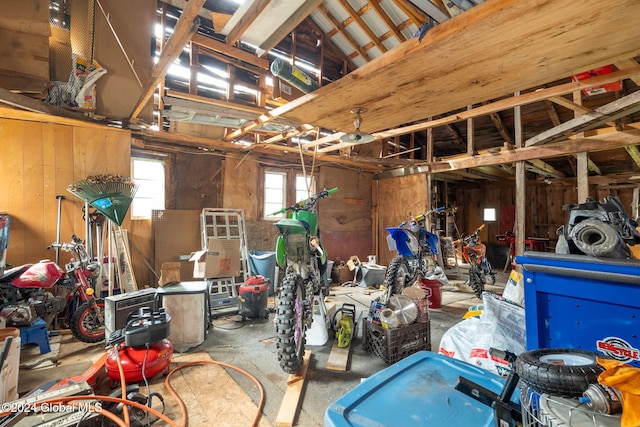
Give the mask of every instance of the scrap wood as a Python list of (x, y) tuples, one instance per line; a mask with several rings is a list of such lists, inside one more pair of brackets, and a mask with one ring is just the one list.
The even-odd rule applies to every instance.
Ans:
[(287, 381), (287, 389), (284, 395), (282, 404), (279, 411), (274, 425), (281, 427), (292, 427), (299, 408), (300, 398), (305, 381), (311, 357), (311, 351), (305, 349), (305, 353), (303, 357), (303, 364), (300, 370), (296, 373), (290, 375)]
[(351, 352), (351, 341), (345, 348), (338, 347), (338, 342), (334, 341), (330, 354), (328, 359), (326, 368), (329, 370), (338, 371), (347, 371), (348, 369)]

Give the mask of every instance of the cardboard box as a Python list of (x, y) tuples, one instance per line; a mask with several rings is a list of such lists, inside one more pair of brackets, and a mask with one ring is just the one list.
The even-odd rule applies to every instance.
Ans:
[(236, 277), (240, 275), (240, 239), (228, 239), (208, 238), (207, 250), (198, 251), (191, 254), (190, 261), (194, 262), (194, 267), (193, 278), (207, 278)]

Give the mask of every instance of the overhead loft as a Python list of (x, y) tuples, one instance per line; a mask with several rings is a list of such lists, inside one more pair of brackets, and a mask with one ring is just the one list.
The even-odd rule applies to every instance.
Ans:
[[(157, 37), (157, 64), (149, 71), (136, 76), (144, 93), (125, 115), (95, 114), (94, 120), (132, 129), (140, 141), (173, 143), (188, 150), (190, 142), (174, 132), (195, 124), (211, 130), (204, 141), (192, 140), (192, 149), (204, 146), (243, 154), (274, 153), (288, 160), (325, 161), (374, 172), (380, 177), (411, 173), (432, 173), (438, 179), (472, 182), (512, 178), (512, 156), (527, 147), (526, 168), (531, 179), (560, 179), (576, 177), (575, 156), (593, 139), (615, 141), (594, 146), (588, 156), (590, 176), (638, 172), (635, 135), (640, 116), (634, 108), (622, 107), (616, 112), (617, 101), (638, 92), (640, 47), (636, 34), (640, 5), (631, 0), (622, 2), (587, 0), (577, 7), (569, 0), (526, 2), (512, 0), (454, 1), (439, 6), (427, 0), (346, 1), (342, 0), (306, 1), (293, 4), (262, 0), (247, 1), (242, 7), (232, 1), (192, 1), (172, 0), (160, 3), (155, 18), (165, 37)], [(270, 65), (276, 58), (294, 63), (321, 88), (306, 94), (270, 73)], [(1, 95), (5, 104), (56, 115), (84, 118), (77, 114), (34, 102), (35, 106), (13, 93)], [(363, 107), (361, 132), (374, 137), (371, 142), (357, 145), (339, 140), (354, 129), (351, 109)], [(537, 151), (522, 144), (550, 131), (563, 142), (555, 151)], [(571, 126), (574, 120), (608, 105), (613, 113), (589, 128)], [(145, 105), (154, 104), (159, 132), (150, 130), (154, 123), (136, 115)], [(611, 72), (576, 81), (573, 76), (608, 65)], [(594, 86), (615, 84), (619, 87), (609, 92), (580, 94)], [(115, 25), (112, 32), (126, 41), (130, 34)], [(277, 14), (278, 24), (265, 26), (257, 24)], [(105, 80), (127, 72), (112, 68)], [(121, 50), (132, 57), (124, 43)], [(279, 38), (270, 50), (263, 49)]]

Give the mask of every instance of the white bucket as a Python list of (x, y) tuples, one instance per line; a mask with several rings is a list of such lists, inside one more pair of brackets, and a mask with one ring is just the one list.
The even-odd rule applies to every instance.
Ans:
[(307, 330), (306, 335), (306, 344), (313, 346), (321, 346), (326, 344), (328, 340), (328, 318), (324, 301), (320, 299), (321, 297), (315, 295), (313, 305), (313, 321), (310, 329)]

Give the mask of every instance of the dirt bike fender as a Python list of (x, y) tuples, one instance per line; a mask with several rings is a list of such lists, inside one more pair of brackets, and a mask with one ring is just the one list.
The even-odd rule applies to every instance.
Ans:
[[(394, 227), (386, 228), (386, 229), (390, 234), (392, 241), (395, 242), (395, 250), (397, 250), (398, 254), (405, 257), (412, 257), (417, 253), (418, 249), (418, 244), (417, 240), (414, 235), (407, 231), (406, 229)], [(390, 250), (393, 250), (390, 243)]]
[(308, 234), (308, 229), (304, 222), (294, 219), (282, 219), (275, 224), (281, 234), (289, 233), (290, 234)]
[(286, 268), (285, 267), (285, 259), (286, 255), (284, 238), (281, 235), (277, 237), (276, 246), (276, 262), (278, 266), (282, 269)]

